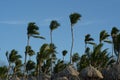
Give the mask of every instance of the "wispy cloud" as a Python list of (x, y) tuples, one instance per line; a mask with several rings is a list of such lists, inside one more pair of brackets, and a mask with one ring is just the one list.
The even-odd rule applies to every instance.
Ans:
[(29, 21), (21, 21), (11, 20), (9, 21), (0, 21), (0, 24), (10, 24), (14, 25), (19, 24), (25, 24)]
[(43, 20), (46, 22), (50, 22), (52, 20), (61, 20), (63, 18), (61, 17), (52, 17), (54, 18), (48, 18)]
[[(48, 26), (52, 20), (56, 20), (59, 21), (63, 19), (62, 17), (51, 17), (53, 18), (48, 18), (41, 20), (40, 25), (44, 26)], [(39, 21), (40, 21), (40, 20), (39, 19)]]

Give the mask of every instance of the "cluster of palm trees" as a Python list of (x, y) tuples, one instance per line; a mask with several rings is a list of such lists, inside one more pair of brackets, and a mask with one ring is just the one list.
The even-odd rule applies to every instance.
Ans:
[[(12, 52), (6, 52), (6, 57), (9, 64), (8, 66), (1, 66), (0, 69), (0, 78), (9, 78), (9, 76), (13, 76), (14, 78), (19, 77), (24, 77), (25, 80), (27, 80), (28, 75), (29, 76), (33, 76), (37, 78), (37, 80), (40, 80), (40, 75), (42, 74), (46, 74), (51, 76), (57, 73), (58, 73), (66, 68), (66, 66), (70, 65), (70, 64), (74, 65), (79, 72), (84, 68), (90, 65), (94, 66), (95, 67), (99, 70), (101, 70), (107, 67), (113, 63), (115, 62), (119, 63), (120, 61), (120, 31), (117, 27), (113, 27), (111, 31), (111, 35), (104, 30), (100, 32), (99, 41), (99, 43), (95, 43), (93, 38), (92, 38), (90, 34), (88, 34), (86, 35), (84, 40), (85, 44), (85, 50), (83, 55), (79, 57), (79, 53), (74, 53), (73, 55), (74, 39), (74, 32), (73, 28), (74, 26), (82, 16), (78, 13), (71, 13), (69, 17), (70, 21), (71, 35), (71, 41), (70, 56), (70, 60), (69, 62), (65, 62), (64, 59), (65, 55), (69, 53), (68, 52), (67, 50), (63, 50), (61, 54), (63, 55), (63, 59), (58, 59), (56, 55), (56, 53), (57, 53), (55, 44), (53, 42), (52, 37), (53, 31), (59, 27), (61, 25), (56, 20), (52, 20), (49, 27), (50, 29), (50, 38), (51, 42), (49, 43), (44, 43), (40, 48), (38, 52), (35, 52), (32, 48), (30, 44), (30, 39), (31, 37), (36, 38), (45, 39), (42, 35), (41, 37), (39, 31), (39, 27), (33, 22), (31, 22), (28, 24), (27, 31), (27, 43), (25, 49), (25, 55), (24, 64), (23, 61), (20, 59), (22, 58), (20, 54), (17, 53), (19, 52), (14, 49), (10, 51)], [(112, 55), (108, 52), (108, 48), (103, 49), (104, 44), (108, 43), (111, 45), (112, 45)], [(36, 55), (36, 62), (31, 59), (32, 58), (27, 59), (29, 55), (29, 57), (34, 56), (32, 55)], [(113, 56), (114, 52), (116, 56), (115, 57)], [(110, 36), (111, 38), (113, 40), (110, 40)]]

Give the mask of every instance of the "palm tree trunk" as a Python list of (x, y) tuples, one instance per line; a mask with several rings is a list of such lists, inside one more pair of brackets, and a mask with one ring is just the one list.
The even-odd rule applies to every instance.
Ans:
[(52, 45), (52, 29), (50, 32), (50, 37), (51, 43)]
[[(51, 61), (51, 77), (52, 75), (52, 70), (53, 72), (52, 67), (52, 55), (50, 55)], [(51, 44), (52, 45), (53, 44), (52, 41), (52, 29), (50, 32)], [(53, 54), (52, 52), (51, 54)]]
[(7, 75), (7, 80), (9, 79), (9, 73), (11, 66), (10, 61), (9, 63)]
[[(24, 79), (27, 80), (26, 77), (26, 71), (27, 73), (26, 69), (27, 57), (27, 53), (29, 52), (25, 52), (25, 56), (24, 67), (24, 74), (23, 72), (24, 76)], [(28, 34), (27, 46), (29, 46), (29, 44), (30, 36)]]
[(70, 52), (70, 62), (72, 65), (72, 53), (74, 41), (73, 28), (72, 23), (71, 25), (71, 34), (72, 40)]
[(113, 58), (114, 50), (114, 45), (112, 40), (112, 56)]
[(85, 43), (85, 51), (87, 48), (87, 43)]
[(37, 74), (36, 75), (36, 79), (39, 80), (39, 75), (38, 77), (39, 73), (39, 67), (37, 63), (37, 71), (36, 69)]
[(64, 60), (64, 55), (63, 57), (63, 62)]
[(120, 61), (120, 51), (119, 49), (118, 56), (118, 61), (117, 61), (119, 65)]

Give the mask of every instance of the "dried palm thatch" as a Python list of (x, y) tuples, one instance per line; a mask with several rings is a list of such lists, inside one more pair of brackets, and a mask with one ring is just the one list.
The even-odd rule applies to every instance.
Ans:
[(66, 67), (63, 71), (66, 75), (71, 75), (76, 77), (80, 74), (79, 73), (78, 71), (74, 69), (72, 65), (70, 65)]
[(79, 72), (76, 70), (75, 69), (73, 66), (74, 65), (70, 65), (68, 66), (62, 71), (54, 75), (54, 78), (57, 78), (64, 77), (64, 76), (68, 78), (76, 77), (77, 79), (78, 80), (79, 80), (78, 77), (79, 79)]
[(66, 77), (61, 77), (54, 79), (55, 80), (68, 80), (68, 78)]
[(102, 73), (92, 66), (91, 65), (87, 67), (82, 70), (81, 71), (80, 73), (81, 77), (86, 78), (87, 77), (92, 78), (96, 78), (103, 79)]
[(120, 64), (116, 63), (113, 64), (107, 68), (102, 71), (103, 75), (105, 80), (120, 80)]

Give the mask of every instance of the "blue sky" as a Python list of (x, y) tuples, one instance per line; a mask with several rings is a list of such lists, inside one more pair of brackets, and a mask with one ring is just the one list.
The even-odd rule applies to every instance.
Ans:
[[(27, 38), (27, 34), (26, 36), (27, 30), (27, 24), (30, 22), (34, 22), (40, 27), (39, 31), (42, 36), (46, 37), (46, 40), (42, 40), (36, 39), (31, 38), (30, 43), (32, 47), (36, 52), (39, 51), (40, 46), (44, 43), (48, 43), (50, 42), (49, 31), (49, 25), (51, 20), (57, 20), (60, 24), (61, 25), (58, 29), (53, 32), (53, 41), (57, 47), (58, 57), (58, 59), (62, 57), (61, 53), (64, 49), (68, 50), (68, 53), (69, 53), (71, 44), (71, 40), (70, 27), (69, 15), (74, 12), (78, 12), (82, 15), (81, 19), (74, 27), (74, 32), (75, 42), (73, 52), (78, 52), (81, 56), (84, 52), (84, 37), (88, 32), (94, 38), (97, 43), (98, 39), (99, 33), (102, 30), (107, 30), (110, 34), (110, 31), (113, 26), (120, 27), (120, 0), (1, 0), (0, 3), (0, 55), (1, 53), (0, 60), (0, 65), (8, 64), (5, 56), (5, 52), (8, 51), (10, 52), (12, 49), (16, 49), (23, 57), (22, 59), (24, 59), (24, 54)], [(69, 54), (68, 55), (67, 53), (66, 61), (70, 60), (69, 59)], [(31, 58), (35, 61), (35, 56)]]

